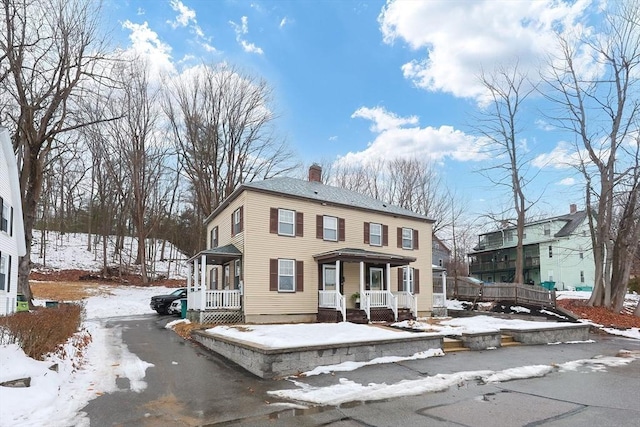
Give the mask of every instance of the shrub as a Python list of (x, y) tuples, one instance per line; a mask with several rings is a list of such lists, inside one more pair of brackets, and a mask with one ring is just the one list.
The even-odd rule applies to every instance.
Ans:
[(54, 352), (79, 330), (82, 318), (83, 306), (76, 304), (63, 304), (53, 308), (38, 308), (30, 312), (20, 312), (4, 317), (0, 317), (0, 328), (3, 332), (0, 336), (0, 344), (7, 344), (16, 343), (22, 348), (26, 355), (34, 359), (41, 360), (46, 355)]
[(640, 294), (640, 278), (636, 277), (636, 278), (629, 280), (628, 285), (628, 290), (631, 292), (635, 292)]

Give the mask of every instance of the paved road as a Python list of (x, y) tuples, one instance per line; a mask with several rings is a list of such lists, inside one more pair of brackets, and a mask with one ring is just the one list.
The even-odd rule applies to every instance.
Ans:
[[(640, 359), (624, 366), (606, 368), (604, 373), (585, 368), (572, 372), (554, 372), (544, 377), (490, 384), (462, 383), (444, 392), (397, 398), (377, 402), (344, 404), (339, 407), (312, 407), (308, 409), (293, 409), (277, 405), (267, 391), (297, 387), (289, 381), (261, 380), (228, 361), (180, 338), (163, 326), (172, 318), (150, 316), (131, 320), (112, 320), (106, 323), (107, 327), (121, 329), (123, 341), (130, 351), (144, 361), (156, 365), (146, 370), (147, 389), (139, 393), (130, 391), (127, 379), (119, 381), (121, 391), (98, 397), (85, 408), (93, 426), (328, 426), (336, 427), (413, 425), (418, 426), (640, 426)], [(593, 336), (597, 343), (544, 346), (518, 346), (489, 351), (450, 353), (443, 357), (366, 367), (354, 371), (304, 378), (305, 383), (314, 386), (329, 386), (344, 378), (363, 384), (376, 383), (394, 384), (404, 379), (417, 379), (432, 375), (484, 369), (495, 370), (541, 364), (556, 364), (599, 356), (614, 356), (622, 349), (640, 351), (640, 341), (606, 336)]]

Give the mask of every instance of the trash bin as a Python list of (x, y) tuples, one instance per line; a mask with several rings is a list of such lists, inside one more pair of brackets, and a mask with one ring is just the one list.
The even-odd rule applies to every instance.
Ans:
[(181, 302), (181, 318), (184, 319), (186, 318), (187, 310), (187, 299), (182, 299)]
[(46, 307), (49, 308), (57, 308), (58, 306), (58, 301), (46, 301), (45, 304)]
[(17, 312), (27, 312), (29, 311), (29, 307), (28, 302), (26, 298), (23, 294), (17, 294), (16, 309)]
[(546, 282), (541, 282), (541, 286), (548, 290), (553, 290), (555, 287), (555, 281), (544, 281)]

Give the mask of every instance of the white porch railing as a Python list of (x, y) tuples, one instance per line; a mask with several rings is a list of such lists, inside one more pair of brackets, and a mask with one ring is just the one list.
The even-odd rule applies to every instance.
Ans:
[(386, 290), (380, 291), (365, 291), (364, 294), (365, 295), (364, 302), (364, 309), (369, 319), (371, 318), (370, 311), (371, 308), (383, 307), (384, 308), (389, 308), (393, 311), (396, 321), (398, 317), (398, 299), (391, 292)]
[(319, 307), (324, 308), (333, 308), (340, 312), (342, 316), (343, 321), (346, 321), (346, 299), (341, 293), (334, 291), (319, 291)]
[(400, 292), (393, 292), (397, 299), (397, 304), (398, 308), (405, 308), (410, 310), (416, 319), (418, 315), (417, 306), (417, 297), (410, 292), (406, 291)]
[(198, 310), (204, 308), (204, 310), (226, 309), (235, 310), (241, 309), (241, 292), (238, 290), (204, 290), (204, 302), (203, 299), (203, 293), (201, 289), (190, 288), (188, 294), (188, 307)]

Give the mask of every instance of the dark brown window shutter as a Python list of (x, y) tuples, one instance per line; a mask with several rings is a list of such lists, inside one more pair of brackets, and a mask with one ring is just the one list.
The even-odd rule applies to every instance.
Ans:
[(387, 224), (382, 226), (383, 230), (382, 245), (384, 246), (388, 246), (388, 228)]
[(316, 238), (321, 239), (323, 239), (323, 216), (321, 215), (316, 215)]
[(303, 237), (303, 233), (304, 229), (303, 230), (304, 225), (303, 220), (303, 213), (301, 212), (296, 212), (296, 236), (301, 237)]
[(402, 248), (402, 229), (403, 228), (399, 227), (397, 229), (397, 246), (398, 248)]
[(419, 244), (418, 237), (419, 239), (419, 234), (417, 229), (414, 229), (413, 232), (413, 249), (419, 249)]
[(345, 219), (343, 218), (338, 218), (338, 240), (341, 241), (345, 241), (346, 236), (345, 235)]
[(242, 206), (238, 209), (240, 209), (239, 216), (240, 214), (240, 222), (239, 231), (242, 232), (244, 228), (243, 227), (243, 206)]
[(303, 261), (296, 261), (296, 292), (302, 292), (304, 289), (304, 274)]
[(278, 232), (278, 209), (276, 208), (270, 208), (269, 233), (273, 234), (277, 234)]
[(278, 291), (278, 259), (270, 259), (270, 270), (269, 274), (270, 280), (270, 291)]
[[(12, 206), (10, 209), (10, 216), (7, 228), (8, 228), (10, 237), (11, 236), (13, 236), (13, 224), (14, 211)], [(10, 276), (8, 276), (9, 278), (10, 281)]]
[(233, 237), (235, 235), (234, 228), (234, 214), (232, 211), (231, 216), (231, 236)]
[(419, 269), (414, 269), (414, 293), (417, 294), (420, 292), (419, 281)]
[(324, 289), (323, 284), (323, 279), (324, 281), (323, 274), (323, 269), (322, 264), (318, 264), (318, 290), (322, 291)]
[(364, 222), (364, 242), (365, 244), (369, 244), (370, 242), (370, 223), (368, 222)]
[(398, 292), (403, 292), (404, 290), (404, 286), (403, 275), (404, 269), (405, 268), (401, 267), (399, 268), (398, 269)]

